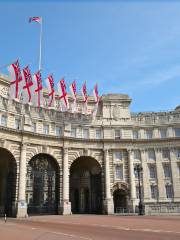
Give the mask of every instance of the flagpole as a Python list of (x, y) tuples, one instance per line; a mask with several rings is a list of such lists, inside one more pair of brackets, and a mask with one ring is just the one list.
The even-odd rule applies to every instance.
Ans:
[(41, 17), (40, 30), (40, 48), (39, 52), (40, 50), (39, 55), (39, 70), (40, 72), (42, 65), (41, 67), (42, 53), (42, 19)]

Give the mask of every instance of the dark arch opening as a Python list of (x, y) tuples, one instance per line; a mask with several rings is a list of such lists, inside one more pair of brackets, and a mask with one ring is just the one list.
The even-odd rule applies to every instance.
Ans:
[(102, 190), (101, 171), (101, 167), (98, 162), (94, 159), (90, 157), (80, 157), (74, 161), (71, 166), (70, 171), (70, 197), (72, 213), (82, 213), (80, 214), (89, 213), (94, 213), (98, 214), (102, 213)]
[(28, 214), (56, 214), (58, 213), (59, 191), (59, 175), (60, 173), (58, 164), (56, 160), (51, 156), (47, 154), (39, 154), (35, 156), (30, 160), (30, 161), (27, 168), (27, 174), (26, 195), (26, 199), (28, 206)]
[(15, 216), (15, 211), (16, 193), (16, 178), (17, 168), (16, 161), (13, 155), (7, 149), (1, 148), (0, 149), (0, 215), (4, 215), (5, 214), (8, 216)]
[(125, 190), (121, 189), (116, 189), (118, 190), (115, 190), (113, 194), (114, 206), (114, 210), (115, 214), (117, 212), (122, 212), (127, 210), (127, 192)]

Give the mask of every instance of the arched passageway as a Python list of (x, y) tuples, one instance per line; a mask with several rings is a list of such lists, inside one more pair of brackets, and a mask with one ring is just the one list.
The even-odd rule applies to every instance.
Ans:
[(11, 216), (15, 215), (15, 205), (16, 187), (16, 176), (17, 168), (15, 159), (13, 155), (7, 150), (3, 148), (0, 148), (0, 215), (4, 215), (6, 213), (7, 216)]
[(59, 194), (59, 167), (55, 159), (51, 156), (47, 154), (39, 154), (35, 156), (34, 156), (30, 161), (27, 168), (27, 175), (26, 194), (26, 198), (28, 206), (28, 214), (56, 214), (58, 210)]
[(98, 214), (102, 213), (102, 193), (101, 172), (101, 168), (98, 162), (94, 159), (90, 157), (80, 157), (73, 162), (70, 169), (70, 197), (72, 213), (94, 213)]
[(116, 189), (118, 190), (115, 190), (113, 194), (114, 206), (114, 212), (116, 213), (118, 212), (122, 212), (127, 211), (127, 192), (125, 190), (121, 189)]

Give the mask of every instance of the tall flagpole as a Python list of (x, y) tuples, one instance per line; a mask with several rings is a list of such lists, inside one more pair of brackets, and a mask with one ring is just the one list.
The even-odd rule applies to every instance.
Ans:
[(41, 17), (40, 30), (40, 46), (39, 59), (39, 71), (40, 71), (42, 66), (40, 65), (42, 65), (41, 60), (42, 62), (42, 19)]

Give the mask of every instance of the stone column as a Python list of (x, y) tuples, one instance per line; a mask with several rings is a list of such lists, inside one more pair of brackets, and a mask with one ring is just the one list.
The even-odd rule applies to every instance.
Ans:
[(145, 150), (141, 150), (141, 157), (142, 165), (143, 171), (142, 169), (143, 177), (143, 192), (144, 198), (143, 196), (144, 203), (148, 200), (150, 199), (150, 193), (149, 178), (149, 171), (147, 163), (146, 155), (146, 151)]
[(113, 200), (110, 189), (110, 174), (109, 157), (109, 153), (108, 149), (105, 149), (104, 151), (104, 155), (105, 171), (105, 213), (108, 214), (114, 214), (114, 205)]
[(135, 180), (134, 171), (133, 156), (133, 152), (132, 150), (128, 150), (129, 167), (129, 169), (130, 183), (131, 199), (131, 203), (133, 212), (135, 212), (136, 198), (136, 187)]
[(26, 145), (24, 144), (22, 144), (21, 147), (20, 161), (19, 168), (19, 182), (18, 199), (17, 216), (17, 217), (21, 218), (22, 217), (27, 217), (27, 211), (26, 194), (26, 174), (27, 170), (26, 165)]
[(180, 202), (180, 185), (179, 174), (178, 169), (179, 171), (176, 157), (176, 149), (172, 149), (174, 148), (170, 149), (170, 158), (171, 164), (172, 180), (173, 184), (174, 196), (174, 201), (176, 202)]
[(67, 215), (71, 214), (71, 203), (69, 201), (69, 172), (68, 155), (68, 150), (69, 149), (65, 148), (63, 150), (63, 198), (62, 209), (62, 213), (63, 215)]
[(156, 163), (157, 174), (158, 190), (158, 198), (159, 202), (165, 202), (166, 200), (165, 184), (164, 179), (164, 171), (162, 163), (162, 157), (161, 153), (162, 155), (161, 149), (155, 149)]

